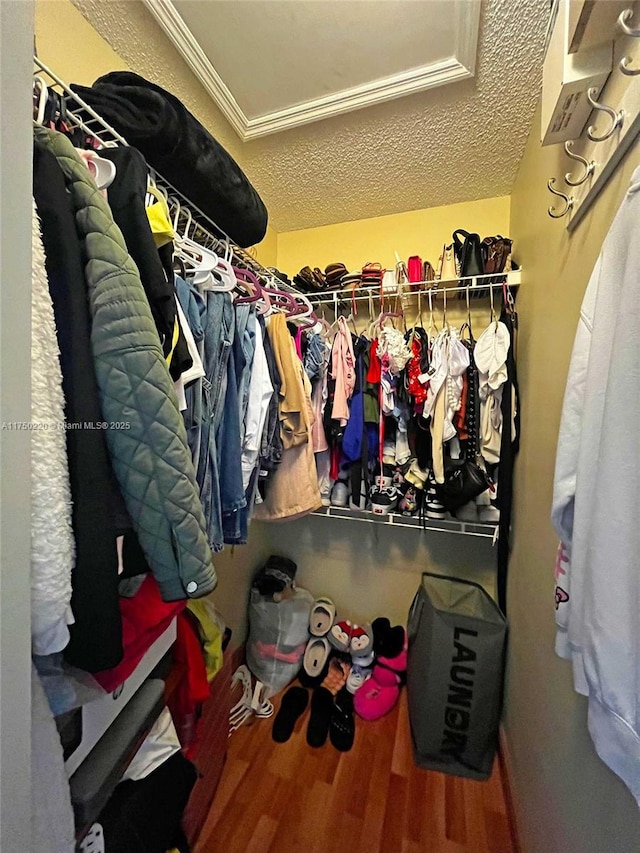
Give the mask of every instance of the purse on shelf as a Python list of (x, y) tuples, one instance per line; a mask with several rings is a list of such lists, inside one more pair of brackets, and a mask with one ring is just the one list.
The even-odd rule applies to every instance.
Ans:
[[(453, 241), (454, 251), (458, 262), (460, 273), (460, 277), (472, 277), (484, 274), (484, 262), (480, 236), (476, 233), (470, 233), (458, 228), (453, 234)], [(462, 235), (464, 239), (462, 241), (458, 235)]]
[(502, 273), (510, 270), (510, 258), (512, 246), (512, 240), (498, 235), (497, 236), (487, 237), (483, 240), (481, 246), (483, 258), (484, 274), (495, 274)]
[(425, 261), (423, 267), (423, 276), (422, 280), (425, 282), (431, 282), (435, 281), (436, 277), (436, 273), (432, 265), (429, 261)]
[(439, 270), (438, 278), (442, 281), (452, 281), (458, 279), (458, 273), (456, 267), (456, 262), (454, 250), (454, 244), (453, 244), (443, 246), (443, 251), (440, 257)]
[(407, 267), (408, 279), (412, 290), (418, 289), (416, 285), (423, 281), (423, 264), (422, 259), (418, 256), (410, 256), (407, 262)]
[(484, 470), (478, 464), (471, 460), (462, 458), (461, 459), (445, 458), (444, 463), (444, 482), (439, 488), (441, 502), (447, 511), (454, 511), (475, 498), (492, 486), (492, 481)]

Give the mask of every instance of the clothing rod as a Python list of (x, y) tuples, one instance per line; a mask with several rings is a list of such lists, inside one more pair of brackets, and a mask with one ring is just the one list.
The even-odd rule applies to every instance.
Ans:
[[(477, 276), (472, 278), (473, 283), (469, 285), (458, 285), (458, 279), (445, 280), (452, 282), (452, 286), (436, 287), (429, 286), (415, 290), (388, 290), (381, 293), (379, 288), (368, 288), (363, 291), (326, 291), (327, 295), (318, 297), (314, 294), (305, 294), (313, 305), (329, 305), (346, 302), (357, 301), (368, 301), (372, 299), (389, 299), (389, 300), (428, 296), (436, 296), (442, 294), (465, 294), (467, 290), (472, 294), (479, 291), (500, 289), (505, 285), (511, 288), (519, 286), (520, 282), (520, 271), (515, 271), (503, 275), (504, 281), (485, 281), (485, 279), (496, 279), (496, 274)], [(430, 285), (430, 282), (416, 282), (417, 285)]]
[[(244, 266), (268, 281), (275, 280), (278, 287), (293, 293), (298, 293), (298, 291), (262, 265), (246, 251), (237, 246), (225, 231), (180, 191), (154, 169), (152, 169), (156, 181), (169, 195), (177, 197), (181, 206), (190, 212), (194, 224), (207, 236), (221, 246), (225, 243), (230, 247), (234, 255)], [(93, 118), (87, 123), (66, 104), (68, 113), (76, 124), (105, 147), (112, 147), (117, 144), (129, 147), (128, 141), (75, 92), (54, 72), (34, 54), (34, 63), (38, 70), (48, 77), (81, 109)], [(110, 135), (113, 139), (104, 139), (88, 124), (97, 121), (103, 131)]]

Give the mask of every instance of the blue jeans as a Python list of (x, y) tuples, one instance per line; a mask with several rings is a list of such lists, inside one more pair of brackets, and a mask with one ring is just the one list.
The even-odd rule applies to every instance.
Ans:
[(235, 332), (232, 346), (227, 365), (227, 390), (223, 416), (217, 436), (218, 456), (222, 510), (223, 541), (228, 544), (238, 544), (242, 539), (246, 540), (246, 533), (243, 529), (242, 520), (247, 503), (242, 481), (241, 454), (241, 396), (246, 374), (251, 370), (245, 355), (245, 334), (249, 317), (249, 304), (235, 305)]
[[(225, 439), (225, 432), (222, 428), (226, 408), (229, 362), (233, 347), (235, 328), (234, 308), (228, 293), (208, 291), (204, 294), (207, 309), (204, 321), (204, 355), (203, 364), (206, 374), (202, 381), (202, 421), (197, 476), (210, 544), (214, 551), (222, 551), (224, 539), (222, 523), (222, 509), (220, 455), (219, 441)], [(237, 390), (235, 396), (237, 412)]]
[[(175, 290), (182, 309), (186, 317), (199, 353), (204, 365), (204, 330), (203, 326), (206, 322), (207, 307), (205, 301), (194, 285), (178, 276), (175, 277)], [(203, 417), (203, 379), (198, 379), (185, 388), (185, 396), (188, 408), (183, 413), (189, 447), (191, 451), (194, 467), (197, 471), (200, 454), (201, 433)]]

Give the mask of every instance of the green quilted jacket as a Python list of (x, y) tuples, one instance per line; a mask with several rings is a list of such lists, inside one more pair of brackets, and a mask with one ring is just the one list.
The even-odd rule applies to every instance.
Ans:
[(36, 126), (37, 138), (56, 155), (71, 196), (78, 232), (84, 251), (89, 304), (92, 320), (91, 343), (104, 420), (110, 424), (125, 424), (127, 428), (110, 428), (105, 431), (113, 467), (138, 539), (165, 601), (200, 597), (214, 590), (217, 581), (183, 421), (138, 270), (129, 255), (121, 233), (114, 222), (109, 208), (70, 142), (64, 135)]

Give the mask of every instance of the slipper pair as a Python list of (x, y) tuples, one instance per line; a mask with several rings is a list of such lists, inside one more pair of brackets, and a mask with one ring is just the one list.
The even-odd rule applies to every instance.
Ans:
[(303, 659), (303, 671), (311, 678), (317, 678), (323, 671), (328, 660), (331, 648), (326, 636), (334, 623), (336, 612), (335, 604), (328, 598), (322, 597), (316, 600), (311, 609), (309, 621), (309, 629), (311, 637), (307, 644)]
[(366, 666), (373, 662), (374, 635), (371, 626), (364, 626), (352, 625), (349, 620), (343, 620), (334, 623), (329, 632), (328, 641), (337, 651), (350, 654), (355, 662), (362, 666)]
[[(341, 689), (336, 697), (326, 687), (320, 686), (315, 689), (311, 701), (311, 711), (306, 734), (307, 743), (314, 748), (322, 747), (328, 737), (335, 748), (342, 752), (349, 751), (353, 745), (355, 734), (355, 727), (353, 697), (345, 688)], [(308, 701), (308, 691), (301, 687), (294, 686), (284, 694), (279, 711), (274, 720), (272, 731), (272, 739), (278, 743), (284, 743), (291, 737), (297, 721), (305, 711)]]
[(328, 736), (333, 746), (340, 752), (347, 752), (352, 748), (355, 736), (355, 726), (353, 696), (343, 687), (334, 699), (333, 695), (326, 687), (320, 686), (314, 692), (311, 702), (311, 712), (307, 729), (307, 743), (313, 748), (319, 748), (324, 745)]

